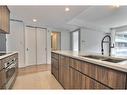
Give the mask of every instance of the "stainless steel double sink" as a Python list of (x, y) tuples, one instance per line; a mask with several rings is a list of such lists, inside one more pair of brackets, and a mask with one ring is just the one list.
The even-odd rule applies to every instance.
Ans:
[(127, 59), (117, 58), (111, 58), (103, 56), (95, 55), (84, 55), (86, 56), (80, 55), (83, 57), (94, 59), (101, 60), (101, 61), (105, 61), (114, 63), (118, 63), (126, 60)]

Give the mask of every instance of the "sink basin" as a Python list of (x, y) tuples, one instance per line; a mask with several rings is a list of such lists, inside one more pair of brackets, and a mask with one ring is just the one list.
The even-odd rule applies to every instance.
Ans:
[(88, 55), (84, 56), (81, 57), (83, 57), (92, 58), (90, 59), (95, 59), (99, 60), (104, 61), (115, 63), (118, 63), (126, 60), (127, 59), (117, 58), (111, 58), (103, 56), (95, 55)]
[(88, 56), (83, 56), (81, 57), (86, 57), (94, 59), (103, 60), (105, 60), (107, 58), (103, 56), (93, 55), (86, 55)]
[(121, 62), (126, 60), (124, 59), (114, 59), (109, 58), (102, 60), (105, 61), (116, 63)]

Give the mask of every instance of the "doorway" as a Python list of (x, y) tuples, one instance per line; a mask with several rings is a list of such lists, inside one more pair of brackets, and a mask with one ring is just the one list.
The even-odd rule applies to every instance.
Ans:
[(80, 30), (79, 29), (72, 32), (71, 33), (71, 37), (72, 49), (74, 51), (79, 51), (80, 49)]
[(59, 32), (52, 32), (51, 35), (51, 47), (52, 51), (55, 50), (61, 50), (61, 33)]

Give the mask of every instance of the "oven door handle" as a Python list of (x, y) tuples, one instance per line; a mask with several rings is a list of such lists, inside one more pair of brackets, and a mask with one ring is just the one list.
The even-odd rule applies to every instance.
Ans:
[(17, 66), (15, 66), (16, 64), (16, 62), (13, 63), (9, 66), (5, 68), (6, 73), (9, 69), (10, 69)]

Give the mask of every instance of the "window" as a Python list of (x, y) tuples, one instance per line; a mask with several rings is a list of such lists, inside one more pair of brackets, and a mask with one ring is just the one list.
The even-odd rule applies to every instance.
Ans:
[(79, 30), (75, 30), (77, 31), (72, 32), (72, 50), (75, 51), (79, 51), (79, 32), (80, 34)]
[(122, 31), (114, 33), (116, 34), (115, 37), (115, 49), (116, 55), (127, 56), (127, 31)]

